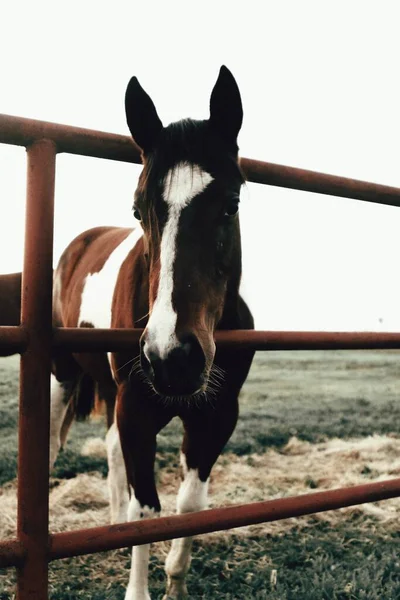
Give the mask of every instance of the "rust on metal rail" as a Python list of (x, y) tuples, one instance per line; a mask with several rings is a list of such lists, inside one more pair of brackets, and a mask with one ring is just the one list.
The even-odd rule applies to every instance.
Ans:
[(26, 557), (26, 551), (22, 543), (17, 539), (13, 539), (0, 542), (0, 568), (6, 568), (8, 567), (22, 565), (22, 564)]
[(51, 560), (165, 540), (210, 532), (311, 514), (369, 502), (374, 502), (398, 496), (400, 495), (400, 478), (392, 480), (280, 499), (243, 505), (208, 510), (200, 512), (122, 524), (81, 530), (73, 532), (58, 533), (51, 536), (49, 558)]
[[(2, 114), (0, 114), (0, 143), (28, 146), (36, 140), (45, 138), (50, 139), (57, 145), (57, 151), (140, 164), (140, 151), (129, 136), (115, 134)], [(252, 182), (342, 197), (395, 206), (400, 206), (400, 189), (393, 187), (282, 165), (245, 158), (241, 158), (240, 163), (247, 179)]]

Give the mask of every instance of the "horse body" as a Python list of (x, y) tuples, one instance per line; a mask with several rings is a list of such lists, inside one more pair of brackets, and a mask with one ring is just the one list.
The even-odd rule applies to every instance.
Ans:
[[(20, 323), (21, 297), (21, 272), (6, 274), (0, 274), (0, 326), (18, 326)], [(1, 356), (8, 356), (14, 353), (13, 351), (2, 350)]]
[[(135, 196), (134, 215), (140, 222), (134, 229), (116, 228), (96, 228), (81, 234), (67, 248), (61, 258), (54, 277), (54, 322), (56, 326), (145, 328), (140, 344), (129, 351), (110, 353), (61, 354), (55, 358), (52, 382), (51, 459), (53, 463), (61, 441), (60, 434), (69, 423), (67, 398), (76, 387), (75, 408), (80, 413), (80, 400), (87, 398), (83, 412), (88, 412), (89, 379), (97, 387), (99, 396), (107, 402), (109, 430), (107, 436), (111, 514), (114, 521), (136, 520), (157, 515), (161, 508), (156, 488), (154, 473), (157, 434), (175, 415), (181, 419), (184, 429), (181, 460), (183, 478), (177, 500), (177, 513), (200, 510), (206, 507), (208, 484), (211, 470), (237, 423), (239, 391), (248, 373), (254, 353), (248, 350), (216, 349), (213, 337), (215, 329), (246, 329), (254, 327), (251, 313), (239, 294), (241, 267), (240, 233), (237, 213), (242, 176), (238, 167), (236, 137), (241, 125), (242, 113), (239, 91), (230, 72), (223, 67), (211, 97), (209, 121), (186, 120), (164, 128), (150, 99), (134, 77), (129, 84), (126, 97), (127, 120), (134, 139), (142, 149), (144, 166)], [(166, 565), (168, 579), (166, 599), (186, 597), (185, 577), (190, 563), (191, 539), (178, 539), (173, 541)], [(131, 573), (125, 600), (147, 600), (149, 596), (147, 578), (149, 546), (133, 547)]]

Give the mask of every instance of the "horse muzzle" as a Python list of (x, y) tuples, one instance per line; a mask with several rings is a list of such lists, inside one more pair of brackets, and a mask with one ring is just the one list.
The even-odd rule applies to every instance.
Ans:
[(205, 391), (208, 379), (205, 354), (196, 336), (191, 334), (181, 337), (173, 347), (166, 352), (160, 352), (156, 343), (146, 340), (145, 333), (141, 341), (141, 365), (144, 373), (157, 393), (163, 396), (173, 397), (192, 396)]

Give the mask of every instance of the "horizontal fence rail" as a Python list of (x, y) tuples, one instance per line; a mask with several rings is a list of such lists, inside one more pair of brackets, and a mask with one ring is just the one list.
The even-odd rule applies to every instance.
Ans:
[[(400, 495), (400, 478), (358, 486), (308, 494), (300, 496), (138, 522), (55, 534), (48, 534), (48, 462), (49, 380), (51, 351), (101, 352), (127, 349), (138, 343), (142, 330), (68, 329), (51, 328), (53, 197), (56, 154), (63, 152), (140, 164), (140, 152), (131, 137), (0, 114), (0, 143), (25, 146), (28, 152), (27, 217), (26, 221), (24, 270), (22, 281), (22, 318), (20, 327), (0, 327), (0, 353), (21, 352), (18, 488), (18, 524), (17, 539), (0, 542), (0, 567), (17, 566), (17, 600), (44, 600), (48, 594), (47, 565), (51, 560), (100, 551), (315, 513), (363, 503), (383, 500)], [(253, 182), (395, 206), (400, 206), (400, 189), (388, 186), (260, 161), (242, 158), (241, 166), (247, 179)], [(242, 330), (217, 332), (215, 338), (219, 346), (255, 348), (261, 350), (369, 349), (400, 349), (400, 333), (382, 332), (307, 332)], [(42, 432), (42, 436), (29, 435), (32, 430)]]
[[(251, 348), (257, 350), (305, 350), (328, 349), (400, 349), (400, 333), (350, 332), (308, 332), (236, 330), (216, 331), (215, 339), (218, 346), (225, 347), (229, 346)], [(129, 349), (133, 343), (137, 342), (143, 330), (128, 330), (118, 329), (112, 330), (102, 329), (67, 328), (54, 330), (54, 348), (64, 348), (76, 351), (95, 351), (111, 349)]]
[[(329, 332), (290, 331), (230, 330), (215, 332), (215, 341), (219, 347), (238, 347), (262, 351), (283, 350), (319, 350), (384, 349), (400, 349), (400, 333), (394, 332)], [(76, 352), (100, 352), (128, 350), (138, 343), (144, 329), (108, 329), (76, 328), (53, 328), (52, 346), (53, 350), (66, 350)], [(0, 355), (11, 350), (22, 353), (28, 345), (29, 331), (21, 326), (0, 327)]]
[[(303, 516), (340, 508), (388, 499), (400, 495), (400, 478), (392, 480), (295, 496), (243, 505), (235, 505), (223, 508), (216, 508), (199, 512), (118, 524), (53, 534), (49, 536), (48, 561), (75, 556), (171, 539), (175, 537), (183, 537), (284, 519)], [(0, 567), (10, 566), (23, 559), (24, 552), (15, 539), (10, 542), (0, 543)]]
[[(131, 137), (87, 129), (0, 114), (0, 143), (24, 146), (28, 146), (36, 140), (44, 138), (52, 140), (56, 145), (57, 151), (140, 164), (141, 162), (139, 149), (133, 141)], [(400, 188), (368, 182), (277, 164), (245, 158), (240, 158), (241, 167), (248, 181), (257, 183), (354, 199), (400, 207)]]

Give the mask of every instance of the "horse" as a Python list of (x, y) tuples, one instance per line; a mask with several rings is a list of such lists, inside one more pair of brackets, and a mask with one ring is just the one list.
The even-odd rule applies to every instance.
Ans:
[[(128, 82), (125, 98), (126, 119), (133, 139), (141, 151), (143, 165), (134, 198), (133, 215), (137, 222), (136, 227), (98, 227), (84, 232), (74, 239), (62, 254), (54, 276), (54, 326), (62, 327), (143, 328), (139, 344), (121, 352), (64, 354), (55, 358), (51, 385), (52, 464), (59, 448), (59, 433), (65, 424), (68, 396), (80, 385), (86, 392), (75, 394), (74, 411), (90, 412), (90, 386), (97, 386), (99, 396), (106, 401), (109, 427), (106, 437), (109, 468), (108, 480), (112, 522), (131, 521), (155, 517), (161, 510), (154, 474), (157, 434), (176, 416), (182, 420), (184, 432), (180, 458), (182, 478), (177, 498), (177, 512), (181, 514), (206, 508), (210, 474), (213, 466), (234, 430), (238, 416), (238, 395), (250, 369), (254, 352), (248, 349), (217, 348), (213, 337), (216, 330), (254, 328), (252, 314), (240, 294), (241, 266), (241, 248), (239, 218), (240, 191), (245, 179), (239, 167), (237, 137), (241, 127), (243, 114), (239, 89), (231, 72), (222, 65), (210, 98), (210, 117), (205, 120), (184, 119), (164, 127), (153, 102), (135, 76)], [(191, 538), (173, 540), (166, 562), (167, 586), (165, 599), (187, 598), (186, 577), (191, 559)], [(130, 575), (124, 600), (149, 600), (148, 575), (149, 544), (133, 547)], [(80, 405), (81, 398), (86, 398), (83, 410)]]
[(21, 297), (21, 281), (22, 275), (20, 271), (15, 273), (5, 274), (0, 274), (0, 326), (18, 326), (20, 323)]
[[(0, 275), (0, 326), (18, 326), (20, 323), (21, 299), (21, 272), (15, 272), (17, 273), (3, 274)], [(9, 356), (15, 353), (14, 351), (2, 349), (0, 353), (0, 356)]]

